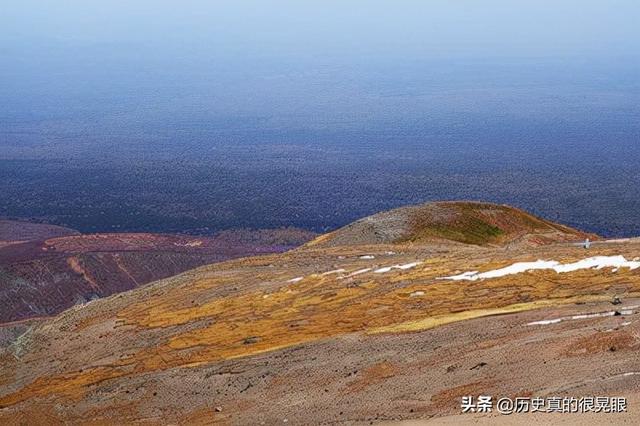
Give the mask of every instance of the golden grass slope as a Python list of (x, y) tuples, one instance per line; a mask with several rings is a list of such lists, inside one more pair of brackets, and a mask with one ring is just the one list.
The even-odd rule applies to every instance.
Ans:
[[(537, 271), (488, 280), (451, 282), (438, 278), (469, 270), (487, 271), (520, 261), (549, 260), (572, 262), (591, 256), (623, 255), (629, 259), (640, 256), (640, 243), (632, 241), (598, 245), (588, 251), (570, 244), (515, 246), (509, 249), (455, 244), (448, 245), (423, 243), (421, 237), (406, 243), (326, 246), (316, 244), (284, 254), (241, 259), (203, 267), (157, 283), (68, 310), (52, 320), (43, 322), (0, 353), (0, 423), (12, 422), (23, 410), (52, 410), (60, 421), (70, 420), (64, 410), (53, 410), (57, 406), (75, 407), (79, 403), (88, 410), (106, 402), (100, 400), (101, 393), (135, 380), (151, 381), (164, 372), (178, 369), (187, 373), (199, 367), (352, 334), (407, 333), (474, 318), (598, 300), (640, 295), (640, 270), (591, 269), (562, 274), (551, 271)], [(491, 216), (493, 225), (505, 230), (526, 228), (529, 234), (539, 227), (543, 235), (582, 236), (564, 228), (519, 214), (508, 220), (502, 208), (483, 204), (476, 213), (467, 212), (468, 205), (446, 206), (472, 221)], [(482, 241), (498, 241), (492, 235)]]
[[(492, 269), (512, 262), (513, 258), (478, 249), (473, 260), (454, 252), (435, 255), (408, 248), (398, 255), (385, 257), (384, 245), (373, 261), (360, 259), (361, 251), (331, 250), (312, 253), (308, 260), (303, 252), (236, 261), (200, 269), (164, 283), (92, 303), (83, 308), (70, 311), (33, 331), (30, 341), (16, 359), (11, 349), (2, 354), (2, 373), (0, 381), (0, 406), (11, 406), (44, 398), (81, 400), (90, 391), (106, 381), (178, 368), (187, 368), (260, 353), (349, 333), (408, 332), (476, 317), (600, 299), (609, 299), (615, 294), (640, 294), (640, 276), (637, 271), (588, 270), (565, 274), (545, 271), (526, 273), (517, 276), (474, 282), (448, 282), (434, 279), (461, 269)], [(424, 262), (410, 271), (396, 270), (383, 274), (372, 272), (341, 279), (341, 274), (321, 274), (339, 265), (348, 272), (417, 258)], [(542, 257), (571, 261), (582, 258), (584, 251), (578, 248), (548, 247), (533, 254), (518, 254), (518, 260)], [(640, 252), (638, 245), (615, 245), (595, 250), (590, 254), (635, 256)], [(296, 283), (287, 282), (297, 273), (305, 276)], [(50, 368), (51, 359), (58, 360), (54, 368)]]

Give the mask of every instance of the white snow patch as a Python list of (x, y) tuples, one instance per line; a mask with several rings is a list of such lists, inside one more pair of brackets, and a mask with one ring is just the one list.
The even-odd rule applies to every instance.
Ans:
[(594, 318), (614, 316), (615, 315), (615, 311), (609, 311), (609, 312), (586, 314), (575, 315), (565, 319), (577, 320)]
[(371, 255), (364, 255), (359, 257), (361, 259), (375, 259), (375, 256)]
[(561, 264), (556, 261), (546, 261), (540, 260), (533, 262), (519, 262), (503, 268), (481, 273), (475, 271), (465, 272), (461, 274), (453, 276), (438, 278), (442, 280), (463, 281), (461, 280), (472, 281), (483, 279), (497, 278), (521, 273), (534, 270), (553, 270), (558, 273), (566, 273), (584, 269), (602, 269), (608, 267), (614, 268), (616, 271), (622, 268), (628, 268), (632, 270), (640, 268), (640, 261), (629, 261), (621, 256), (597, 256), (566, 264)]
[(582, 269), (593, 269), (591, 268), (602, 269), (607, 267), (618, 268), (629, 268), (630, 270), (634, 270), (640, 268), (640, 262), (636, 261), (627, 261), (624, 256), (618, 255), (620, 256), (598, 256), (581, 260), (577, 262), (558, 266), (553, 268), (557, 273), (571, 272)]
[(607, 243), (625, 243), (630, 241), (630, 238), (621, 238), (619, 239), (610, 239), (604, 241)]
[[(616, 311), (606, 311), (608, 312), (592, 313), (575, 315), (566, 317), (562, 317), (553, 319), (536, 321), (525, 324), (529, 326), (536, 325), (547, 325), (559, 323), (564, 321), (573, 320), (579, 320), (595, 318), (616, 316)], [(637, 306), (630, 306), (623, 310), (617, 311), (619, 315), (633, 315), (634, 313), (633, 309)], [(621, 326), (629, 325), (630, 322), (626, 323), (622, 323)]]
[(353, 272), (348, 276), (354, 276), (358, 275), (371, 271), (371, 268), (366, 268), (362, 269)]
[(287, 281), (287, 282), (291, 283), (295, 283), (300, 281), (305, 277), (295, 277), (297, 278), (293, 278)]
[(415, 297), (424, 296), (425, 293), (422, 291), (415, 291), (410, 294), (410, 297)]
[(402, 270), (410, 269), (421, 264), (423, 262), (418, 261), (417, 262), (407, 263), (409, 264), (400, 265), (398, 268)]
[(325, 276), (328, 275), (342, 273), (347, 271), (344, 269), (335, 269), (337, 270), (328, 271), (321, 274), (321, 276)]
[(546, 320), (536, 321), (528, 323), (526, 324), (530, 326), (533, 325), (546, 325), (555, 324), (563, 321), (565, 319), (561, 318), (557, 318), (557, 319)]
[(377, 269), (373, 272), (376, 273), (385, 273), (389, 272), (394, 269), (397, 269), (404, 270), (413, 268), (418, 265), (422, 263), (423, 262), (413, 262), (408, 264), (400, 265), (394, 265)]
[(443, 280), (455, 280), (453, 281), (467, 280), (474, 281), (478, 279), (476, 275), (480, 272), (478, 271), (468, 271), (454, 276), (438, 278), (438, 279)]
[(348, 278), (362, 274), (368, 272), (372, 270), (372, 268), (365, 268), (353, 272), (346, 276), (340, 277), (337, 279), (341, 279)]

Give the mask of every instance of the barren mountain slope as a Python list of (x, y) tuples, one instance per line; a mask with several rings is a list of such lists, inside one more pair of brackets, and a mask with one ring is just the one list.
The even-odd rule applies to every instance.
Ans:
[[(234, 260), (207, 266), (127, 292), (72, 308), (24, 333), (0, 352), (0, 423), (41, 422), (109, 424), (260, 424), (310, 424), (340, 422), (363, 423), (460, 415), (460, 398), (465, 395), (524, 396), (626, 396), (638, 402), (640, 383), (640, 322), (637, 315), (640, 295), (640, 243), (635, 240), (598, 243), (588, 250), (569, 243), (504, 247), (420, 242), (326, 247), (306, 247), (287, 253)], [(640, 418), (637, 405), (616, 419), (637, 423)], [(511, 421), (526, 424), (531, 421), (526, 415), (513, 415)], [(463, 415), (455, 423), (474, 420), (474, 415)], [(618, 296), (622, 304), (610, 304)]]
[[(75, 235), (12, 243), (0, 248), (0, 323), (56, 314), (76, 304), (117, 293), (203, 265), (239, 257), (285, 251), (303, 243), (311, 238), (311, 234), (304, 231), (285, 229), (270, 231), (229, 231), (214, 237), (198, 237), (156, 234), (130, 234), (124, 233), (81, 235)], [(22, 238), (42, 236), (42, 232), (22, 233)]]
[(598, 237), (574, 229), (538, 218), (526, 212), (509, 206), (475, 202), (434, 202), (421, 205), (404, 207), (366, 217), (331, 233), (323, 235), (308, 244), (309, 246), (322, 247), (346, 245), (405, 243), (448, 242), (455, 242), (478, 245), (504, 245), (517, 243), (533, 245), (547, 244), (552, 242), (575, 241)]
[(0, 247), (13, 243), (25, 241), (40, 240), (59, 237), (75, 235), (79, 235), (80, 233), (72, 229), (54, 225), (32, 223), (26, 222), (6, 220), (0, 220)]

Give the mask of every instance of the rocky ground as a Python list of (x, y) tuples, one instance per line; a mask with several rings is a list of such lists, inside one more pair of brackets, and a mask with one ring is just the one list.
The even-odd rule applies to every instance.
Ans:
[[(499, 422), (503, 424), (541, 422), (619, 423), (637, 424), (640, 420), (640, 262), (640, 241), (599, 242), (587, 250), (566, 238), (542, 245), (532, 244), (524, 231), (502, 244), (475, 245), (442, 240), (354, 245), (313, 244), (287, 253), (234, 260), (204, 267), (153, 284), (73, 308), (5, 340), (0, 356), (0, 424), (352, 424), (420, 422), (449, 424)], [(619, 414), (533, 414), (461, 413), (461, 397), (483, 395), (499, 397), (627, 397), (628, 412)], [(554, 261), (555, 269), (501, 268), (536, 260)], [(491, 274), (475, 279), (455, 279), (473, 270)]]
[(228, 231), (212, 237), (140, 233), (118, 233), (81, 235), (74, 231), (54, 226), (5, 221), (0, 221), (0, 237), (7, 238), (0, 247), (0, 323), (4, 323), (54, 315), (76, 304), (132, 289), (156, 280), (168, 277), (199, 266), (230, 259), (260, 254), (283, 252), (304, 243), (315, 235), (302, 230), (288, 229), (266, 231)]
[(60, 226), (27, 222), (7, 220), (0, 220), (0, 242), (7, 244), (18, 242), (40, 240), (67, 236), (80, 235), (78, 231)]

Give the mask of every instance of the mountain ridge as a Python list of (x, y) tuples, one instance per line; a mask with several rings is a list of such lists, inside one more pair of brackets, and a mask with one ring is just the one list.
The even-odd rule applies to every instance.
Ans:
[(335, 231), (320, 236), (305, 245), (307, 247), (323, 247), (343, 245), (390, 244), (440, 242), (447, 242), (486, 246), (502, 246), (510, 244), (522, 244), (539, 245), (557, 242), (579, 241), (588, 238), (596, 240), (601, 237), (540, 218), (522, 210), (510, 206), (476, 201), (448, 201), (444, 202), (432, 202), (399, 208), (379, 213), (363, 218)]

